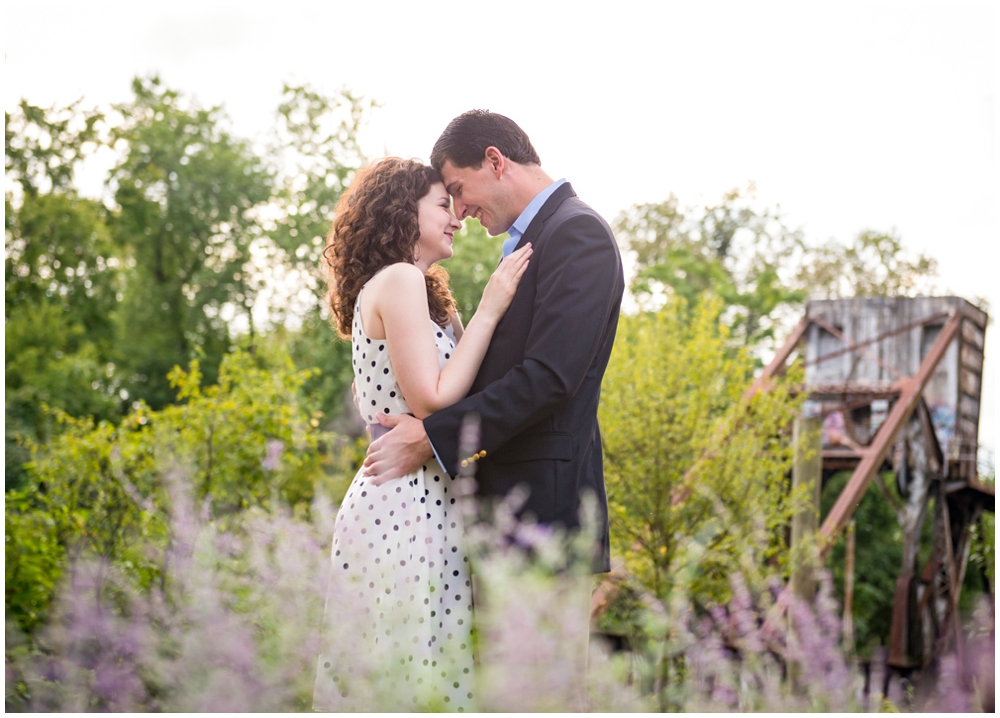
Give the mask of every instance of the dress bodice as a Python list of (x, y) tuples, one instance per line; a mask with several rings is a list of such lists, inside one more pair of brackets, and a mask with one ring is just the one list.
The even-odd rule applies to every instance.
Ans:
[[(371, 339), (365, 333), (361, 317), (360, 304), (363, 288), (356, 301), (352, 331), (352, 354), (354, 375), (360, 411), (367, 424), (377, 424), (375, 413), (381, 412), (387, 415), (407, 414), (411, 411), (397, 383), (389, 356), (387, 339)], [(439, 361), (439, 368), (443, 368), (454, 352), (456, 343), (452, 326), (442, 328), (428, 318), (428, 331), (433, 333)]]

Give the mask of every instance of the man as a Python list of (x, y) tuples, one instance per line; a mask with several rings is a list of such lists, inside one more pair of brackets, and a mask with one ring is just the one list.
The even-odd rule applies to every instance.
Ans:
[(522, 511), (542, 523), (578, 528), (581, 496), (590, 491), (596, 496), (601, 525), (593, 562), (595, 573), (610, 570), (607, 505), (597, 413), (601, 381), (611, 353), (624, 287), (621, 257), (612, 232), (603, 218), (579, 199), (565, 180), (554, 181), (542, 170), (540, 160), (525, 133), (511, 119), (486, 111), (470, 111), (454, 119), (434, 145), (430, 162), (441, 173), (459, 219), (476, 216), (491, 235), (510, 233), (503, 246), (504, 256), (530, 241), (534, 251), (511, 306), (497, 328), (468, 398), (421, 421), (406, 416), (378, 417), (382, 425), (394, 429), (371, 444), (364, 467), (376, 484), (404, 475), (437, 456), (446, 470), (457, 474), (459, 429), (466, 414), (476, 413), (481, 421), (481, 450), (474, 455), (478, 498), (505, 496), (518, 483), (530, 491)]

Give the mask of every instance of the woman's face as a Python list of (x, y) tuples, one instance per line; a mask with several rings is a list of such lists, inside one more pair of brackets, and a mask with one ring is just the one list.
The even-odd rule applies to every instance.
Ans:
[(453, 252), (452, 246), (454, 232), (461, 228), (461, 224), (452, 211), (450, 197), (442, 183), (434, 183), (428, 193), (418, 202), (418, 222), (420, 235), (415, 247), (415, 264), (425, 271), (435, 262), (451, 257)]

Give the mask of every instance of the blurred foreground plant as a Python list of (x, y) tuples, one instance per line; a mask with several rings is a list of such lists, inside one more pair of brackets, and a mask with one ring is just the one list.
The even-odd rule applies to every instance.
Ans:
[[(277, 509), (252, 508), (221, 521), (212, 518), (209, 501), (197, 501), (190, 472), (168, 463), (162, 472), (172, 507), (166, 524), (168, 537), (160, 580), (147, 587), (136, 583), (135, 576), (107, 562), (80, 559), (65, 572), (51, 618), (30, 650), (19, 639), (16, 626), (7, 626), (6, 707), (51, 711), (306, 711), (311, 706), (334, 513), (321, 499), (314, 502), (310, 523)], [(776, 588), (755, 595), (738, 574), (731, 579), (731, 602), (704, 610), (685, 594), (694, 573), (689, 567), (668, 604), (647, 595), (641, 617), (645, 642), (630, 653), (608, 654), (599, 643), (591, 646), (586, 685), (577, 685), (573, 666), (556, 659), (575, 630), (559, 606), (558, 589), (567, 573), (587, 578), (585, 566), (575, 567), (565, 559), (566, 537), (539, 526), (514, 522), (515, 496), (493, 525), (470, 526), (469, 538), (486, 595), (484, 611), (477, 610), (479, 656), (500, 654), (532, 668), (532, 673), (491, 670), (476, 678), (481, 709), (581, 711), (806, 711), (878, 710), (884, 705), (874, 676), (867, 696), (863, 677), (838, 650), (839, 616), (826, 579), (813, 606), (791, 602), (786, 619), (776, 619), (773, 598)], [(406, 709), (393, 687), (394, 665), (369, 666), (354, 644), (345, 640), (336, 659), (361, 668), (344, 709), (389, 711)], [(974, 692), (943, 680), (934, 705), (979, 708), (992, 693), (992, 663), (965, 663), (978, 682)], [(362, 625), (364, 606), (333, 618), (347, 627)], [(363, 678), (370, 668), (389, 672), (389, 680)], [(437, 711), (446, 707), (429, 702), (417, 708)]]
[(332, 512), (317, 504), (314, 525), (293, 520), (287, 513), (256, 508), (243, 513), (224, 530), (209, 518), (207, 501), (197, 508), (187, 472), (174, 468), (164, 473), (171, 495), (168, 544), (164, 552), (162, 580), (147, 588), (136, 584), (134, 576), (105, 560), (81, 560), (67, 569), (50, 622), (41, 632), (36, 652), (16, 651), (16, 628), (7, 625), (7, 700), (9, 708), (16, 691), (32, 711), (244, 711), (306, 709), (310, 704), (318, 625), (322, 611), (322, 592), (328, 572), (328, 538), (332, 529)]

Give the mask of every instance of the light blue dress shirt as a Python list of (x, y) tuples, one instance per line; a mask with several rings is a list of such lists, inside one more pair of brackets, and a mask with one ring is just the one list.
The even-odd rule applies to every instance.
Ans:
[(566, 183), (566, 178), (561, 178), (550, 185), (537, 194), (522, 212), (509, 229), (509, 238), (502, 243), (502, 255), (505, 259), (515, 248), (530, 224), (544, 204), (559, 187)]

